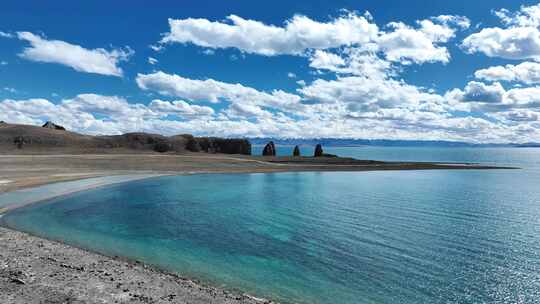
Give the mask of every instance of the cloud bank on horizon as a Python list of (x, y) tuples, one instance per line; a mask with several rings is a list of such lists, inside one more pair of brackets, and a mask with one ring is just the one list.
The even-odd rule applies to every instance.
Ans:
[[(378, 25), (371, 14), (346, 11), (327, 20), (319, 20), (298, 14), (276, 25), (236, 15), (228, 15), (223, 21), (200, 18), (168, 19), (167, 26), (145, 50), (111, 46), (97, 47), (48, 37), (40, 32), (0, 30), (0, 41), (14, 41), (20, 46), (16, 56), (23, 64), (35, 63), (38, 68), (53, 64), (64, 66), (72, 73), (86, 73), (120, 79), (122, 85), (131, 86), (147, 99), (141, 100), (119, 94), (88, 93), (88, 87), (78, 94), (53, 101), (44, 96), (21, 98), (15, 87), (4, 91), (9, 97), (0, 100), (0, 120), (16, 123), (39, 124), (46, 120), (52, 120), (72, 130), (90, 134), (114, 134), (137, 131), (171, 134), (189, 133), (222, 136), (307, 138), (361, 138), (451, 140), (475, 142), (540, 142), (540, 9), (538, 5), (522, 6), (515, 12), (502, 8), (492, 11), (498, 21), (498, 26), (473, 25), (467, 16), (451, 15), (434, 16), (408, 23), (398, 20)], [(265, 85), (260, 87), (209, 77), (192, 77), (168, 67), (166, 55), (175, 56), (176, 51), (189, 47), (198, 49), (201, 62), (224, 51), (235, 51), (226, 60), (253, 60), (270, 62), (293, 59), (309, 72), (301, 73), (292, 66), (282, 76), (295, 85), (282, 88)], [(497, 63), (472, 71), (465, 86), (442, 90), (414, 84), (407, 71), (413, 69), (420, 72), (432, 65), (447, 67), (453, 64), (452, 47), (466, 56), (482, 56)], [(143, 58), (149, 69), (127, 74), (125, 70), (138, 54), (152, 52)], [(11, 62), (2, 60), (2, 66), (12, 66)], [(256, 69), (251, 71), (254, 75), (265, 71)]]

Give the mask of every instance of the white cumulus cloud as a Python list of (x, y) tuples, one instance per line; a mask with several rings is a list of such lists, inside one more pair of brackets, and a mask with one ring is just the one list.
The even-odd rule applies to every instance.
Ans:
[(345, 60), (338, 55), (328, 52), (320, 50), (316, 50), (310, 58), (310, 67), (317, 69), (324, 69), (334, 71), (339, 69), (345, 65)]
[(21, 40), (29, 42), (30, 46), (26, 48), (18, 55), (23, 58), (32, 61), (61, 64), (70, 67), (77, 71), (82, 72), (122, 77), (123, 73), (122, 69), (118, 66), (119, 62), (127, 60), (134, 52), (129, 48), (125, 49), (115, 49), (108, 51), (102, 48), (92, 49), (87, 49), (81, 46), (58, 40), (49, 40), (45, 38), (29, 32), (18, 32), (17, 37)]
[(310, 67), (319, 70), (325, 70), (339, 74), (349, 74), (359, 76), (363, 76), (371, 78), (387, 78), (395, 74), (391, 62), (382, 59), (372, 51), (361, 48), (352, 47), (350, 48), (346, 48), (338, 54), (330, 53), (326, 51), (316, 50), (310, 57)]
[(514, 27), (505, 29), (499, 28), (486, 28), (465, 38), (461, 46), (469, 53), (475, 53), (479, 52), (491, 57), (497, 57), (516, 60), (523, 59), (527, 59), (540, 60), (540, 32), (537, 28), (531, 27)]
[(243, 52), (269, 56), (284, 54), (293, 55), (310, 55), (314, 65), (322, 66), (323, 55), (335, 57), (328, 60), (338, 60), (332, 52), (321, 53), (321, 51), (345, 47), (352, 48), (356, 47), (374, 52), (383, 52), (387, 60), (403, 63), (448, 62), (450, 57), (448, 50), (442, 45), (454, 37), (456, 30), (470, 27), (470, 21), (464, 16), (443, 15), (424, 20), (418, 20), (416, 28), (396, 21), (389, 24), (390, 32), (381, 31), (367, 12), (364, 17), (352, 12), (325, 22), (316, 21), (306, 16), (297, 15), (286, 21), (283, 26), (269, 25), (259, 21), (247, 19), (234, 15), (227, 16), (226, 21), (211, 21), (203, 18), (169, 19), (169, 32), (165, 34), (160, 43), (189, 43), (210, 49), (225, 48), (236, 48)]
[[(53, 103), (45, 99), (38, 99), (18, 100), (8, 99), (0, 101), (0, 119), (12, 123), (18, 123), (39, 125), (46, 121), (53, 121), (64, 126), (69, 130), (90, 134), (119, 134), (129, 132), (142, 131), (158, 133), (175, 134), (204, 129), (204, 124), (214, 113), (213, 109), (204, 106), (192, 105), (184, 101), (177, 100), (172, 102), (159, 100), (153, 100), (148, 106), (141, 103), (128, 102), (125, 98), (114, 96), (106, 96), (95, 94), (81, 94), (72, 98), (63, 100), (59, 103)], [(171, 115), (176, 119), (168, 119)]]
[(436, 24), (429, 20), (418, 21), (419, 28), (414, 28), (403, 23), (399, 22), (393, 22), (388, 25), (393, 31), (381, 34), (377, 41), (377, 43), (384, 52), (387, 60), (400, 62), (406, 64), (412, 63), (439, 62), (447, 63), (450, 59), (450, 55), (446, 47), (438, 45), (441, 43), (446, 43), (450, 38), (454, 37), (455, 30), (445, 25)]
[(326, 22), (320, 22), (301, 15), (296, 15), (285, 23), (282, 27), (263, 23), (258, 21), (243, 18), (232, 14), (226, 18), (227, 22), (213, 21), (201, 18), (197, 19), (192, 18), (184, 19), (169, 19), (170, 32), (166, 33), (160, 43), (191, 43), (202, 47), (213, 48), (236, 48), (244, 52), (270, 56), (285, 54), (299, 55), (310, 49), (325, 49), (369, 42), (377, 35), (378, 29), (376, 25), (369, 22), (368, 18), (350, 13)]
[(471, 81), (466, 86), (463, 91), (458, 89), (454, 90), (450, 94), (451, 98), (461, 102), (467, 102), (490, 103), (500, 103), (503, 101), (503, 97), (505, 93), (505, 90), (500, 83), (494, 83), (490, 85), (487, 85), (481, 82)]
[(205, 101), (213, 103), (217, 103), (225, 101), (235, 104), (248, 105), (278, 108), (282, 110), (289, 109), (299, 110), (302, 107), (299, 96), (279, 90), (274, 90), (271, 92), (264, 92), (238, 84), (227, 83), (210, 79), (203, 80), (189, 79), (178, 75), (165, 73), (160, 71), (150, 74), (138, 74), (136, 80), (137, 84), (141, 89), (154, 91), (162, 95), (184, 98), (189, 100), (198, 101)]
[(318, 79), (311, 84), (298, 90), (306, 99), (315, 101), (319, 103), (329, 104), (338, 103), (345, 105), (349, 111), (356, 112), (365, 112), (376, 111), (383, 108), (423, 108), (429, 111), (439, 111), (437, 105), (443, 103), (442, 97), (437, 95), (426, 92), (419, 88), (397, 80), (350, 76), (352, 77), (343, 77), (336, 80), (328, 80)]
[(506, 9), (502, 9), (495, 12), (505, 26), (503, 27), (492, 27), (486, 28), (465, 38), (462, 43), (462, 48), (469, 53), (482, 53), (490, 57), (498, 57), (507, 59), (520, 60), (527, 59), (540, 60), (540, 32), (538, 28), (540, 25), (540, 4), (532, 6), (522, 6), (518, 12), (513, 13)]
[(466, 17), (465, 16), (449, 15), (439, 15), (441, 16), (432, 17), (431, 19), (439, 23), (446, 25), (453, 26), (451, 25), (456, 25), (462, 29), (467, 29), (469, 28), (471, 24), (470, 20)]
[(453, 110), (473, 112), (489, 114), (490, 113), (504, 113), (517, 110), (540, 110), (540, 87), (529, 87), (521, 88), (519, 87), (506, 90), (500, 83), (486, 84), (480, 82), (472, 81), (467, 84), (463, 90), (459, 89), (453, 89), (445, 94), (445, 98)]
[(152, 110), (160, 113), (173, 114), (178, 114), (188, 116), (192, 115), (203, 116), (213, 115), (215, 112), (211, 107), (195, 105), (190, 104), (182, 100), (176, 100), (171, 102), (155, 99), (150, 103), (148, 107)]
[(534, 62), (524, 62), (516, 65), (494, 66), (476, 71), (474, 74), (476, 78), (491, 81), (508, 81), (521, 82), (527, 84), (531, 84), (540, 83), (540, 63)]
[(513, 13), (506, 9), (495, 11), (495, 15), (499, 17), (502, 21), (504, 23), (509, 26), (524, 27), (540, 27), (540, 4), (529, 6), (521, 6), (518, 12)]

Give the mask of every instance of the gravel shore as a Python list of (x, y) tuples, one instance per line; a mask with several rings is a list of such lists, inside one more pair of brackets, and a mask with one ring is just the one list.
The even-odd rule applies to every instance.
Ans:
[(188, 279), (166, 273), (136, 262), (131, 262), (104, 256), (55, 242), (42, 239), (23, 233), (0, 227), (0, 302), (4, 304), (57, 303), (225, 303), (272, 303), (268, 301), (253, 298), (247, 295), (229, 292), (218, 288), (206, 286)]

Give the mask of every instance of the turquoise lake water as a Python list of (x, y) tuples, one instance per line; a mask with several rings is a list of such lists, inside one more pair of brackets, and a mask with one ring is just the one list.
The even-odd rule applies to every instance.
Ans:
[(14, 211), (2, 217), (4, 225), (108, 254), (131, 257), (220, 286), (292, 303), (538, 303), (540, 299), (540, 149), (434, 148), (348, 148), (327, 148), (328, 153), (383, 160), (462, 161), (522, 166), (523, 170), (509, 170), (353, 172), (193, 175), (155, 178), (110, 186), (73, 194)]

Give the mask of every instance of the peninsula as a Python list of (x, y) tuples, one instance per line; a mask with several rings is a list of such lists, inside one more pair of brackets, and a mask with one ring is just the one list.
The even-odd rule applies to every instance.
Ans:
[(101, 176), (147, 173), (158, 174), (209, 173), (240, 173), (310, 171), (371, 171), (378, 170), (489, 169), (503, 168), (498, 167), (464, 163), (396, 162), (387, 162), (372, 160), (360, 160), (323, 154), (318, 157), (304, 156), (278, 156), (274, 153), (270, 155), (262, 156), (251, 155), (251, 145), (247, 139), (238, 139), (207, 137), (196, 137), (189, 135), (166, 136), (146, 133), (132, 133), (110, 136), (90, 136), (68, 131), (50, 121), (42, 126), (21, 125), (0, 122), (0, 193), (54, 182)]

